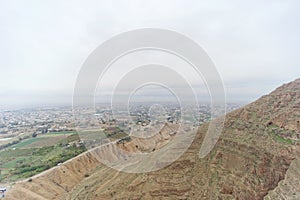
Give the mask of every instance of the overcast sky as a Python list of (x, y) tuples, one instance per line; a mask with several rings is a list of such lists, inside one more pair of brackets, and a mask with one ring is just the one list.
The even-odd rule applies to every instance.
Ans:
[(71, 105), (73, 88), (81, 66), (89, 54), (104, 41), (117, 34), (134, 29), (148, 27), (170, 29), (186, 35), (202, 46), (214, 62), (224, 82), (228, 101), (243, 101), (250, 102), (274, 89), (282, 84), (300, 77), (300, 19), (300, 6), (299, 1), (273, 1), (176, 1), (172, 0), (156, 1), (53, 1), (21, 1), (0, 1), (0, 107), (34, 104), (61, 103)]

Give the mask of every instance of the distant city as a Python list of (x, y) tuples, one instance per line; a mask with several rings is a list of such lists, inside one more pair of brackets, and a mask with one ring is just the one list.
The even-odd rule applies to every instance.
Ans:
[[(105, 127), (111, 126), (120, 128), (126, 131), (126, 125), (133, 123), (142, 127), (146, 126), (151, 123), (155, 123), (149, 114), (150, 105), (140, 103), (130, 108), (130, 119), (128, 119), (127, 113), (123, 113), (113, 114), (109, 104), (105, 104), (97, 105), (94, 111), (83, 108), (81, 109), (82, 115), (86, 117), (80, 124), (76, 124), (74, 120), (73, 112), (71, 107), (36, 108), (15, 110), (2, 110), (0, 113), (0, 148), (9, 142), (11, 145), (29, 137), (35, 137), (39, 135), (55, 132), (72, 131), (76, 131), (77, 126), (87, 129), (105, 125)], [(201, 104), (198, 111), (190, 111), (195, 115), (185, 121), (193, 126), (198, 126), (211, 120), (211, 106), (208, 104)], [(165, 121), (169, 123), (180, 123), (181, 115), (179, 105), (169, 104), (164, 104), (164, 113), (163, 117)], [(229, 112), (240, 107), (242, 104), (229, 103), (226, 107), (227, 112)], [(15, 142), (14, 139), (18, 139)]]

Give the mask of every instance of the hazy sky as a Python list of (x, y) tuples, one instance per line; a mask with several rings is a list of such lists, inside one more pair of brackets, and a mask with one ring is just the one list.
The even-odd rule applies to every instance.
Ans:
[(203, 47), (214, 62), (224, 82), (228, 100), (233, 101), (241, 100), (249, 102), (269, 92), (281, 84), (294, 80), (300, 76), (300, 11), (300, 1), (258, 1), (173, 1), (153, 1), (53, 1), (19, 1), (0, 1), (0, 107), (33, 104), (62, 103), (71, 104), (73, 87), (78, 73), (82, 64), (90, 53), (103, 42), (116, 34), (133, 29), (148, 27), (170, 29), (187, 35)]

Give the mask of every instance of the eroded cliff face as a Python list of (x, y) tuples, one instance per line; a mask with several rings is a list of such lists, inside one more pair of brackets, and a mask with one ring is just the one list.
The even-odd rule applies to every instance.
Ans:
[(265, 196), (265, 200), (282, 199), (287, 199), (296, 200), (300, 199), (300, 172), (300, 159), (298, 158), (294, 160), (293, 160), (285, 176), (284, 180), (280, 181), (277, 187), (273, 190), (269, 192), (267, 196)]
[(299, 132), (299, 121), (300, 78), (295, 81), (284, 85), (273, 92), (246, 106), (227, 115), (223, 132), (214, 149), (203, 160), (198, 157), (200, 147), (207, 130), (208, 124), (201, 126), (192, 145), (179, 159), (170, 165), (158, 171), (142, 174), (133, 174), (116, 171), (101, 164), (95, 157), (97, 151), (85, 153), (60, 166), (32, 179), (32, 183), (25, 181), (15, 185), (7, 195), (7, 199), (145, 199), (264, 199), (299, 199), (299, 157), (300, 153)]

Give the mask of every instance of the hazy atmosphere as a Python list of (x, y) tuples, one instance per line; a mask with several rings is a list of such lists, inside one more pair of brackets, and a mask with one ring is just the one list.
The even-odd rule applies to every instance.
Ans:
[(300, 50), (300, 26), (299, 1), (253, 1), (249, 2), (225, 1), (213, 1), (207, 2), (193, 1), (79, 1), (0, 1), (0, 108), (36, 105), (47, 105), (60, 104), (71, 105), (73, 88), (81, 66), (89, 54), (104, 41), (117, 34), (134, 29), (148, 27), (170, 29), (181, 33), (191, 38), (204, 48), (215, 64), (224, 82), (228, 101), (233, 102), (237, 101), (250, 102), (267, 93), (284, 83), (296, 79), (300, 74), (300, 58), (298, 54)]
[(215, 0), (210, 1), (186, 0), (142, 1), (132, 0), (59, 0), (7, 0), (0, 2), (0, 200), (30, 200), (34, 199), (69, 200), (137, 199), (150, 200), (172, 199), (243, 200), (300, 200), (300, 55), (300, 0), (280, 0), (255, 1)]

